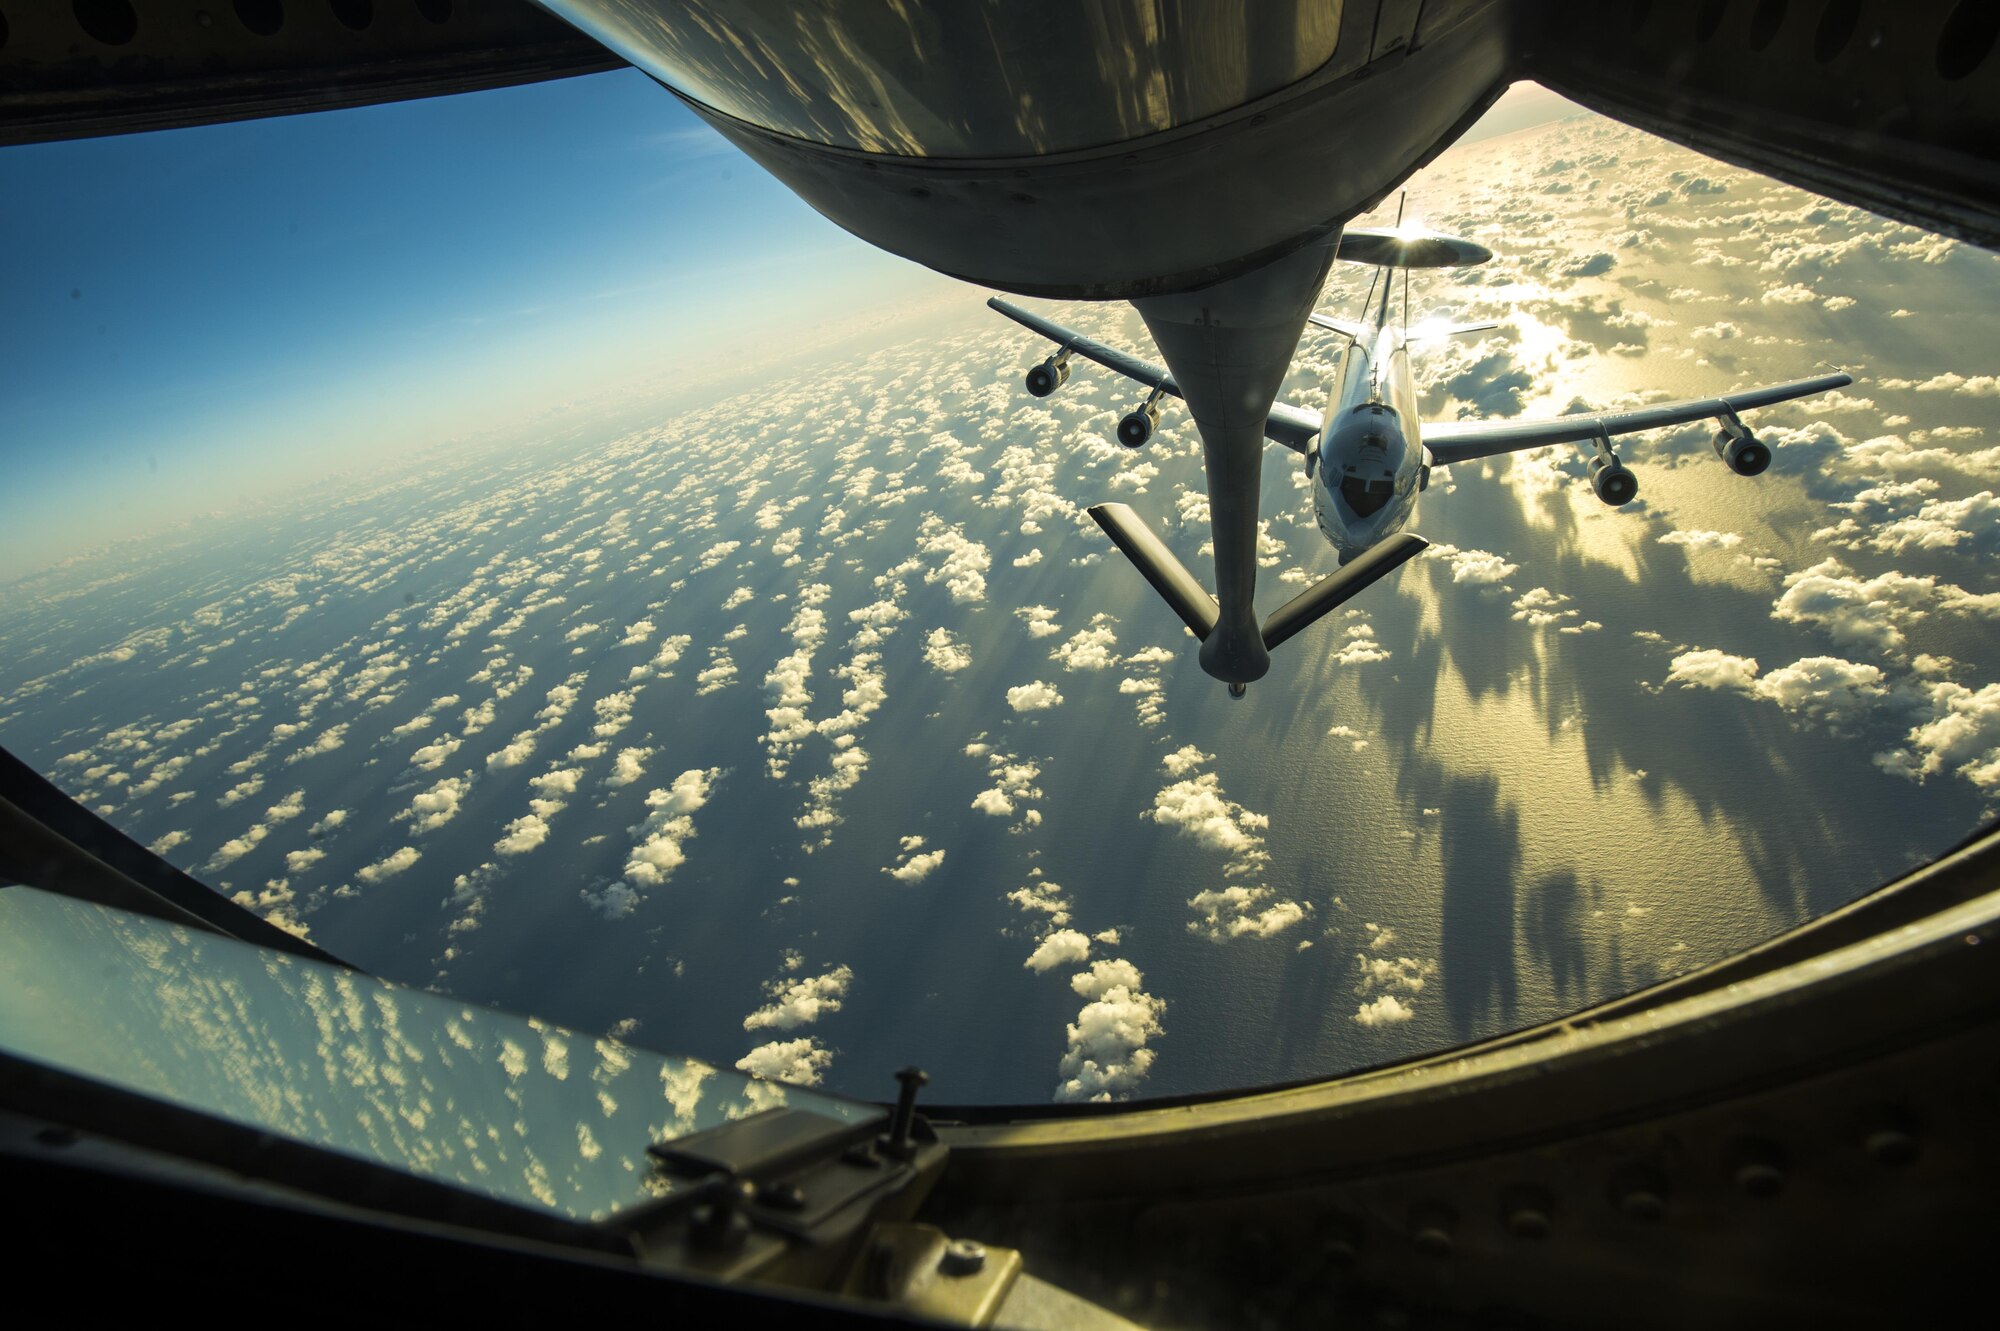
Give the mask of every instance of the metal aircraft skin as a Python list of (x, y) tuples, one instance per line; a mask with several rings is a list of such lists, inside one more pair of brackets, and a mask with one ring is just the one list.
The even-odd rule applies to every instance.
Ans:
[[(1499, 421), (1422, 424), (1410, 361), (1428, 341), (1495, 328), (1493, 322), (1414, 330), (1408, 326), (1409, 269), (1477, 265), (1492, 252), (1470, 241), (1400, 226), (1389, 230), (1346, 231), (1335, 257), (1380, 267), (1362, 323), (1313, 313), (1307, 322), (1348, 339), (1337, 382), (1321, 414), (1276, 402), (1265, 424), (1263, 438), (1300, 454), (1310, 481), (1317, 524), (1342, 566), (1261, 622), (1209, 594), (1127, 504), (1101, 504), (1088, 511), (1203, 643), (1202, 666), (1240, 698), (1275, 647), (1424, 549), (1428, 542), (1405, 530), (1434, 468), (1569, 441), (1591, 447), (1590, 483), (1599, 500), (1618, 508), (1635, 499), (1638, 483), (1612, 450), (1613, 437), (1710, 418), (1718, 422), (1713, 449), (1724, 464), (1741, 476), (1755, 476), (1770, 466), (1771, 450), (1741, 423), (1739, 412), (1847, 386), (1853, 379), (1843, 373), (1610, 413)], [(1182, 392), (1168, 371), (995, 297), (989, 306), (1058, 344), (1058, 351), (1028, 372), (1030, 394), (1045, 397), (1066, 383), (1074, 355), (1100, 363), (1151, 390), (1144, 402), (1118, 424), (1117, 441), (1129, 448), (1143, 447), (1157, 426), (1160, 398)], [(1217, 511), (1227, 492), (1211, 485), (1211, 522), (1218, 538), (1257, 516)], [(1262, 641), (1217, 651), (1214, 639), (1235, 625), (1247, 625)], [(1396, 319), (1395, 278), (1403, 273), (1402, 318)]]

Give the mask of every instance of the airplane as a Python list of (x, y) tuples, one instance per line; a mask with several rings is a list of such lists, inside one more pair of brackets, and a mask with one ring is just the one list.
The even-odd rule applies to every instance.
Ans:
[[(1445, 337), (1494, 329), (1495, 323), (1473, 323), (1413, 334), (1408, 322), (1410, 270), (1473, 266), (1490, 260), (1492, 251), (1472, 241), (1402, 224), (1400, 205), (1395, 228), (1346, 230), (1335, 245), (1334, 258), (1377, 267), (1360, 323), (1312, 312), (1306, 322), (1344, 337), (1349, 344), (1323, 414), (1276, 401), (1269, 410), (1260, 440), (1245, 442), (1259, 454), (1267, 440), (1299, 453), (1311, 485), (1318, 528), (1339, 556), (1340, 568), (1258, 622), (1253, 609), (1255, 561), (1236, 560), (1232, 577), (1222, 570), (1221, 551), (1255, 542), (1257, 485), (1214, 484), (1217, 451), (1209, 449), (1211, 527), (1218, 556), (1218, 594), (1210, 594), (1128, 504), (1104, 502), (1087, 511), (1201, 642), (1200, 664), (1238, 699), (1268, 670), (1269, 652), (1426, 548), (1429, 542), (1405, 530), (1435, 468), (1565, 442), (1590, 446), (1589, 482), (1599, 500), (1616, 508), (1632, 503), (1638, 483), (1611, 446), (1615, 436), (1714, 418), (1714, 452), (1736, 475), (1755, 476), (1769, 468), (1772, 451), (1741, 422), (1741, 412), (1847, 386), (1853, 379), (1842, 373), (1609, 413), (1498, 421), (1421, 422), (1411, 368), (1413, 347)], [(1067, 383), (1075, 355), (1103, 365), (1151, 390), (1142, 403), (1119, 422), (1115, 439), (1127, 449), (1143, 448), (1157, 428), (1162, 397), (1184, 395), (1171, 372), (995, 297), (987, 305), (1059, 345), (1057, 351), (1028, 371), (1024, 385), (1032, 396), (1046, 398)], [(1395, 319), (1395, 278), (1403, 277), (1402, 318)]]

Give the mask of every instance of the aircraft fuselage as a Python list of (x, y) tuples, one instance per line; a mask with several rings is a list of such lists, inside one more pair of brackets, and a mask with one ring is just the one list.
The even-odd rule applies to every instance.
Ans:
[(1308, 462), (1317, 526), (1345, 563), (1408, 524), (1425, 472), (1409, 347), (1403, 331), (1387, 320), (1393, 282), (1385, 282), (1370, 325), (1363, 328), (1343, 356), (1339, 378), (1328, 399), (1321, 435)]

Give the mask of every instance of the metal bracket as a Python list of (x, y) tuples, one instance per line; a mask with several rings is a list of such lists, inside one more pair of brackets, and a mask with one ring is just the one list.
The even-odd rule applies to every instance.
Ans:
[(646, 1153), (670, 1173), (695, 1179), (721, 1173), (760, 1182), (776, 1178), (821, 1157), (838, 1153), (848, 1146), (868, 1139), (883, 1120), (879, 1115), (854, 1124), (798, 1108), (772, 1108), (687, 1137), (649, 1146)]
[(808, 1273), (808, 1283), (845, 1264), (847, 1254), (869, 1223), (906, 1216), (940, 1175), (947, 1152), (914, 1107), (917, 1089), (926, 1079), (919, 1069), (899, 1073), (902, 1088), (892, 1114), (879, 1111), (849, 1121), (794, 1107), (777, 1107), (646, 1149), (661, 1172), (662, 1195), (645, 1206), (623, 1210), (602, 1223), (605, 1228), (628, 1234), (652, 1260), (698, 1268), (722, 1278)]
[(643, 1221), (651, 1223), (682, 1212), (721, 1235), (715, 1215), (695, 1216), (696, 1211), (739, 1213), (750, 1226), (795, 1238), (813, 1240), (849, 1207), (879, 1193), (897, 1190), (917, 1173), (913, 1158), (896, 1159), (877, 1149), (885, 1115), (849, 1123), (794, 1108), (775, 1108), (647, 1150), (677, 1187), (644, 1211)]
[(1600, 425), (1591, 440), (1595, 454), (1598, 458), (1604, 459), (1609, 465), (1620, 465), (1619, 460), (1612, 447), (1609, 434)]
[(1023, 1269), (1018, 1250), (987, 1246), (966, 1239), (952, 1240), (932, 1225), (902, 1223), (877, 1225), (850, 1277), (845, 1292), (859, 1297), (886, 1301), (918, 1316), (975, 1328), (990, 1326)]

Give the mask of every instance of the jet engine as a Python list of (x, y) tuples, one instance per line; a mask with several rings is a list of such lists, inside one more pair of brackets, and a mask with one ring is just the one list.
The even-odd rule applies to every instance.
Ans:
[(1128, 449), (1138, 449), (1149, 441), (1158, 423), (1159, 409), (1155, 402), (1149, 402), (1122, 418), (1118, 425), (1116, 433), (1117, 442)]
[(1600, 455), (1591, 459), (1589, 465), (1590, 483), (1597, 497), (1611, 507), (1621, 507), (1629, 503), (1637, 496), (1637, 482), (1633, 473), (1615, 458)]
[(1029, 371), (1025, 378), (1025, 385), (1029, 393), (1038, 398), (1046, 398), (1067, 382), (1070, 375), (1070, 366), (1066, 356), (1058, 357), (1052, 356)]
[(1713, 437), (1713, 446), (1716, 453), (1734, 473), (1745, 477), (1758, 475), (1768, 468), (1772, 460), (1771, 449), (1737, 421), (1724, 419)]

